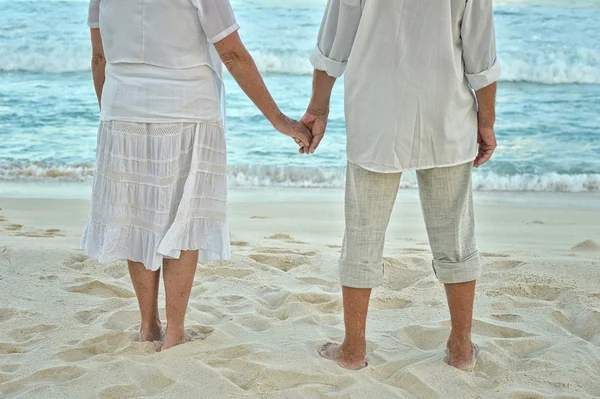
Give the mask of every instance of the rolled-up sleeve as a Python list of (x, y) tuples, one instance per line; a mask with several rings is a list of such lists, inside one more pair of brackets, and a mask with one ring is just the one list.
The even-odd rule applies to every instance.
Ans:
[(318, 42), (311, 56), (311, 63), (315, 69), (324, 71), (329, 75), (336, 78), (341, 76), (344, 72), (353, 46), (360, 22), (362, 11), (362, 0), (329, 0), (327, 6), (318, 37)]
[(496, 48), (496, 42), (492, 0), (467, 0), (466, 6), (461, 28), (461, 34), (463, 45), (463, 58), (465, 66), (465, 73), (469, 83), (473, 90), (478, 90), (491, 84), (498, 80), (500, 73), (500, 65), (497, 59)]
[(239, 29), (239, 27), (229, 0), (193, 0), (198, 12), (201, 24), (210, 43), (217, 43)]
[(96, 29), (100, 28), (99, 27), (99, 6), (100, 0), (90, 0), (88, 14), (88, 24), (89, 28)]

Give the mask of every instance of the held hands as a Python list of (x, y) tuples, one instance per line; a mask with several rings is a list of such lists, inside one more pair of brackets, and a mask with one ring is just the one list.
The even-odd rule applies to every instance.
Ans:
[(299, 152), (302, 154), (314, 154), (324, 136), (327, 126), (329, 110), (318, 110), (309, 108), (305, 114), (301, 119), (301, 122), (309, 128), (312, 133), (312, 140), (309, 146), (303, 145), (299, 140), (295, 140), (300, 147)]
[(273, 124), (274, 128), (281, 133), (292, 138), (302, 147), (310, 147), (313, 137), (309, 129), (303, 122), (299, 122), (290, 118), (281, 113)]

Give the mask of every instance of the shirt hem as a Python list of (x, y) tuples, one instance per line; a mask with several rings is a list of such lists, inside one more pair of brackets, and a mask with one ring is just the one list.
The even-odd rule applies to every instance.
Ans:
[(390, 169), (373, 167), (372, 165), (362, 164), (358, 162), (354, 162), (348, 158), (348, 162), (371, 172), (383, 174), (403, 173), (404, 172), (424, 170), (438, 168), (444, 168), (456, 166), (461, 165), (472, 162), (476, 159), (476, 155), (465, 160), (458, 161), (444, 164), (432, 164), (424, 166), (413, 167), (405, 168), (392, 168)]
[(211, 43), (214, 44), (224, 39), (236, 31), (240, 29), (240, 25), (236, 23), (230, 27), (219, 34), (207, 40)]
[(221, 119), (211, 119), (179, 118), (175, 118), (171, 119), (167, 118), (136, 118), (114, 117), (107, 117), (101, 116), (100, 119), (101, 122), (121, 122), (140, 123), (163, 124), (186, 123), (209, 124), (218, 126), (223, 127), (223, 123)]

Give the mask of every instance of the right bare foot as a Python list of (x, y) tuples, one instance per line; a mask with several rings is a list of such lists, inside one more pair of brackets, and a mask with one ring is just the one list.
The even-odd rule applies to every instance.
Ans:
[(142, 327), (140, 329), (140, 342), (149, 342), (160, 341), (162, 338), (163, 332), (161, 323), (158, 321), (148, 328)]
[(171, 348), (175, 346), (183, 344), (190, 341), (190, 338), (188, 334), (184, 331), (183, 333), (171, 334), (170, 335), (168, 331), (166, 337), (165, 335), (165, 340), (161, 348), (161, 351)]
[(330, 342), (319, 348), (318, 352), (323, 358), (337, 362), (341, 367), (352, 370), (358, 370), (367, 366), (368, 364), (365, 359), (365, 354), (353, 354), (348, 351), (344, 350), (343, 345), (335, 344)]

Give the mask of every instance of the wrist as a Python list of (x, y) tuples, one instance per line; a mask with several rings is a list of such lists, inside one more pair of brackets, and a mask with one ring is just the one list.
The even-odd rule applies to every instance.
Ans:
[(270, 122), (274, 128), (276, 128), (281, 125), (284, 120), (287, 117), (279, 110), (277, 110), (277, 111), (267, 117), (267, 118)]
[(329, 113), (330, 107), (330, 102), (328, 101), (324, 101), (318, 102), (311, 100), (311, 101), (308, 106), (307, 111), (309, 114), (319, 117), (327, 117)]
[(494, 128), (495, 122), (495, 116), (485, 116), (479, 115), (478, 118), (478, 126), (481, 127), (490, 128)]

